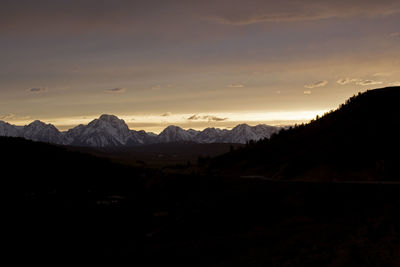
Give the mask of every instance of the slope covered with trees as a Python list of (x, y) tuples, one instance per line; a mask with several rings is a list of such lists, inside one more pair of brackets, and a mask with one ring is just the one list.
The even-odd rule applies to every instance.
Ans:
[(400, 126), (400, 111), (398, 107), (400, 98), (400, 87), (391, 87), (381, 89), (371, 90), (350, 98), (335, 111), (331, 111), (320, 118), (316, 119), (305, 125), (300, 125), (284, 130), (268, 139), (248, 144), (245, 148), (237, 150), (217, 158), (211, 164), (211, 169), (217, 173), (238, 173), (250, 175), (264, 175), (270, 178), (283, 179), (322, 180), (341, 180), (345, 181), (356, 180), (398, 180), (400, 158), (399, 153), (400, 143), (398, 130)]

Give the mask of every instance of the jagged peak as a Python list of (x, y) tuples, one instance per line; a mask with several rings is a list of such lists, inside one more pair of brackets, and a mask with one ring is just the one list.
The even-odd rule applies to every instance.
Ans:
[(27, 125), (47, 125), (45, 123), (39, 120), (35, 120), (29, 124)]
[(5, 121), (1, 120), (0, 119), (0, 124), (11, 125), (11, 124)]
[(172, 131), (180, 130), (184, 131), (181, 127), (174, 125), (170, 125), (164, 129), (163, 132), (165, 131), (169, 131), (174, 130)]
[(114, 115), (106, 114), (102, 114), (98, 119), (98, 120), (105, 121), (123, 121), (123, 120)]
[(54, 125), (45, 123), (39, 120), (34, 120), (34, 121), (24, 127), (48, 127), (53, 128), (58, 130)]
[(243, 123), (244, 124), (239, 124), (232, 129), (233, 130), (238, 129), (248, 128), (252, 127), (247, 124)]
[(122, 127), (128, 129), (128, 127), (124, 120), (122, 119), (120, 119), (116, 116), (115, 115), (103, 114), (98, 118), (91, 121), (88, 125), (89, 126), (96, 126), (101, 125), (109, 127), (108, 126), (108, 125), (112, 127)]
[[(250, 126), (246, 124), (240, 124), (232, 129), (223, 129), (212, 127), (205, 128), (204, 130), (184, 129), (176, 125), (169, 125), (159, 134), (155, 134), (150, 132), (130, 130), (127, 124), (121, 119), (114, 115), (102, 114), (101, 116), (87, 124), (81, 124), (67, 131), (61, 132), (51, 124), (47, 124), (39, 120), (35, 120), (28, 125), (22, 126), (13, 126), (13, 135), (20, 136), (27, 138), (48, 141), (56, 143), (87, 145), (92, 146), (121, 145), (132, 144), (136, 142), (136, 144), (142, 144), (160, 142), (176, 142), (189, 141), (206, 143), (209, 142), (232, 142), (243, 143), (247, 140), (252, 139), (256, 140), (270, 136), (270, 132), (267, 125)], [(10, 134), (9, 128), (4, 121), (2, 125), (3, 134)]]
[(219, 128), (211, 127), (207, 127), (209, 128), (206, 128), (199, 132), (204, 133), (219, 132), (223, 131)]

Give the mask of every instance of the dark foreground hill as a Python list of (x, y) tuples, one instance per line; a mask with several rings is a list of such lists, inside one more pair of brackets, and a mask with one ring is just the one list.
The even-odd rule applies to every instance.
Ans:
[(2, 225), (3, 259), (10, 259), (16, 264), (26, 261), (31, 264), (42, 264), (49, 263), (53, 266), (71, 263), (143, 266), (365, 266), (396, 266), (400, 259), (400, 219), (398, 213), (400, 202), (398, 184), (362, 184), (277, 182), (246, 178), (185, 175), (166, 175), (155, 171), (126, 167), (87, 155), (68, 151), (64, 148), (14, 138), (0, 138), (2, 175), (1, 179), (3, 196), (7, 196), (4, 203), (6, 208), (2, 210)]
[(65, 148), (42, 143), (29, 141), (21, 138), (0, 137), (1, 191), (4, 198), (2, 214), (3, 220), (3, 231), (2, 240), (5, 245), (4, 255), (9, 255), (15, 264), (20, 260), (26, 260), (31, 263), (36, 262), (47, 262), (62, 263), (70, 259), (76, 259), (80, 256), (91, 257), (100, 255), (104, 248), (123, 236), (129, 240), (140, 243), (146, 232), (146, 203), (143, 199), (145, 187), (143, 180), (147, 170), (130, 168), (88, 155), (69, 151)]
[[(255, 144), (219, 159), (219, 171), (225, 170), (222, 176), (169, 174), (155, 170), (128, 167), (60, 147), (13, 138), (0, 138), (1, 190), (5, 199), (2, 211), (2, 258), (18, 266), (21, 261), (26, 261), (31, 265), (49, 263), (53, 266), (63, 265), (69, 261), (74, 264), (121, 266), (328, 266), (397, 266), (400, 261), (400, 183), (351, 183), (307, 182), (288, 180), (270, 180), (243, 178), (238, 170), (267, 171), (264, 167), (251, 152), (263, 154), (265, 147), (272, 149), (288, 140), (289, 144), (270, 166), (277, 166), (286, 161), (281, 173), (285, 177), (297, 177), (302, 169), (297, 169), (294, 160), (309, 153), (305, 146), (292, 140), (294, 132), (300, 140), (317, 141), (333, 152), (336, 148), (323, 138), (331, 131), (320, 132), (309, 126), (302, 126), (274, 137), (274, 141)], [(392, 159), (392, 147), (372, 146), (372, 152), (383, 152), (377, 159), (384, 161), (383, 174), (376, 169), (381, 178), (396, 178), (387, 175), (387, 161)], [(345, 118), (357, 115), (342, 108), (343, 115), (333, 113), (311, 125), (337, 124)], [(333, 164), (321, 155), (331, 169), (352, 160), (351, 155), (363, 155), (348, 148), (341, 161), (330, 155)], [(333, 135), (349, 141), (346, 147), (354, 143), (355, 133), (345, 136), (345, 131), (337, 130)], [(340, 171), (348, 174), (351, 168), (357, 173), (369, 166), (355, 157), (360, 167), (345, 167)], [(356, 147), (374, 160), (374, 154), (356, 142)], [(369, 137), (381, 134), (374, 130), (376, 118), (371, 121)], [(397, 92), (393, 89), (387, 89), (393, 99), (385, 104), (396, 102)], [(348, 107), (359, 101), (364, 106), (365, 101), (356, 98), (351, 100)], [(319, 163), (319, 157), (313, 157), (309, 167)], [(360, 123), (349, 119), (346, 125), (351, 128), (352, 123)], [(382, 143), (388, 144), (396, 133)], [(379, 97), (367, 97), (374, 103)], [(326, 151), (315, 146), (312, 151)], [(389, 175), (394, 175), (396, 168), (389, 171)], [(294, 153), (299, 149), (296, 157), (285, 152)]]
[(264, 175), (271, 178), (282, 179), (293, 179), (326, 181), (335, 180), (347, 181), (358, 180), (400, 180), (400, 141), (398, 129), (400, 129), (400, 111), (399, 107), (400, 95), (400, 86), (380, 89), (371, 90), (353, 97), (348, 100), (336, 110), (314, 120), (309, 124), (297, 126), (280, 132), (270, 139), (251, 144), (246, 147), (224, 155), (214, 160), (212, 166), (214, 170), (223, 173), (232, 172), (250, 175)]

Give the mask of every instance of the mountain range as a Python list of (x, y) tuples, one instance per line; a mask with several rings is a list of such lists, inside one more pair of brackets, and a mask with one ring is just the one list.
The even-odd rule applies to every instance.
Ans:
[(211, 128), (207, 128), (201, 131), (190, 129), (186, 130), (179, 127), (171, 125), (166, 128), (158, 135), (150, 132), (130, 130), (127, 124), (121, 119), (113, 115), (105, 114), (85, 125), (81, 124), (67, 131), (61, 132), (51, 124), (47, 124), (37, 120), (25, 126), (16, 126), (0, 120), (0, 136), (21, 137), (31, 140), (55, 144), (88, 147), (107, 147), (134, 146), (158, 143), (186, 142), (203, 143), (236, 143), (243, 144), (251, 140), (257, 141), (265, 138), (269, 138), (272, 134), (279, 132), (281, 127), (264, 125), (250, 126), (246, 124), (240, 124), (230, 130), (226, 129)]

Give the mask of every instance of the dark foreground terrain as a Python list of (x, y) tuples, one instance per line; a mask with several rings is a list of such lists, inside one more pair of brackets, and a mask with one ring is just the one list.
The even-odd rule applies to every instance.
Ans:
[(400, 185), (379, 184), (343, 184), (287, 182), (275, 182), (256, 180), (232, 179), (219, 179), (208, 184), (209, 188), (200, 189), (202, 181), (194, 186), (184, 201), (180, 200), (181, 205), (188, 205), (180, 210), (171, 207), (165, 220), (170, 222), (146, 240), (146, 262), (151, 262), (155, 267), (167, 262), (182, 266), (397, 266), (400, 260), (399, 193)]
[[(395, 130), (398, 124), (396, 104), (400, 98), (398, 88), (386, 88), (365, 93), (353, 98), (339, 109), (309, 124), (283, 131), (269, 140), (251, 144), (214, 159), (200, 159), (197, 165), (186, 164), (172, 171), (140, 165), (123, 165), (107, 158), (102, 158), (66, 148), (14, 138), (0, 138), (1, 187), (4, 206), (2, 210), (2, 257), (17, 266), (24, 261), (32, 265), (49, 263), (53, 266), (64, 264), (95, 264), (143, 266), (394, 266), (400, 265), (400, 215), (399, 138)], [(384, 127), (377, 122), (386, 122)]]
[(82, 200), (82, 207), (65, 207), (60, 200), (57, 205), (43, 209), (41, 202), (54, 201), (58, 196), (49, 199), (45, 198), (29, 209), (19, 209), (7, 234), (16, 260), (27, 259), (24, 255), (31, 261), (46, 262), (85, 261), (93, 263), (109, 263), (117, 266), (127, 263), (137, 266), (339, 266), (397, 266), (400, 260), (400, 220), (399, 213), (400, 201), (398, 184), (377, 184), (274, 182), (248, 178), (190, 177), (165, 177), (163, 182), (150, 185), (142, 192), (117, 192), (107, 193), (105, 189), (102, 196), (91, 196), (86, 203)]
[(396, 266), (400, 260), (400, 223), (399, 210), (400, 204), (399, 183), (342, 183), (273, 181), (252, 177), (234, 177), (161, 174), (156, 170), (127, 167), (87, 155), (69, 151), (64, 148), (12, 138), (2, 138), (2, 169), (12, 171), (2, 175), (2, 188), (7, 210), (3, 210), (3, 253), (15, 263), (19, 262), (60, 264), (68, 262), (107, 263), (117, 266), (127, 262), (137, 266), (158, 266), (163, 265), (188, 266)]

